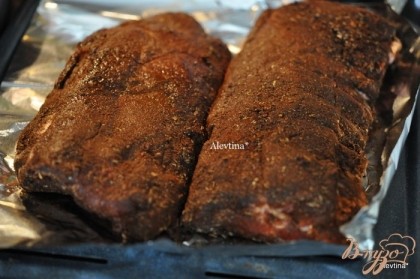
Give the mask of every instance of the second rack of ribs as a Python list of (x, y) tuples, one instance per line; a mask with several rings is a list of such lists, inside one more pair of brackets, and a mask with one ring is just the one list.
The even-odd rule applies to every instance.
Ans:
[[(230, 235), (270, 242), (305, 238), (333, 242), (343, 242), (343, 237), (339, 230), (340, 225), (350, 220), (367, 201), (361, 181), (367, 166), (365, 148), (368, 138), (368, 133), (376, 115), (373, 106), (379, 94), (380, 87), (388, 64), (390, 47), (394, 37), (394, 29), (386, 20), (362, 8), (325, 1), (293, 4), (263, 13), (248, 37), (242, 50), (229, 65), (224, 83), (208, 117), (208, 129), (212, 136), (204, 145), (194, 174), (189, 196), (183, 215), (183, 223), (188, 230), (225, 236)], [(250, 143), (244, 150), (216, 150), (211, 147), (214, 142), (226, 142)]]

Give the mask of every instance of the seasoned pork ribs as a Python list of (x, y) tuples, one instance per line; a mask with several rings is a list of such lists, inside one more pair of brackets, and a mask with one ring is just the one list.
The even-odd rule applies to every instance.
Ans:
[(199, 151), (205, 138), (205, 122), (210, 106), (223, 79), (224, 72), (230, 59), (230, 53), (222, 42), (205, 34), (200, 25), (191, 17), (181, 13), (166, 13), (143, 20), (124, 23), (114, 28), (101, 30), (93, 34), (80, 43), (59, 77), (53, 90), (36, 116), (23, 131), (18, 141), (15, 165), (19, 181), (25, 190), (36, 192), (56, 192), (71, 195), (77, 204), (98, 216), (110, 221), (113, 231), (126, 240), (146, 240), (154, 237), (166, 229), (179, 217), (186, 198), (187, 184), (191, 177)]
[(207, 128), (211, 136), (203, 146), (193, 178), (183, 218), (184, 225), (188, 230), (225, 236), (237, 236), (267, 242), (300, 239), (312, 239), (330, 242), (341, 242), (343, 238), (339, 231), (339, 226), (350, 220), (367, 201), (362, 184), (362, 179), (367, 166), (365, 150), (369, 130), (375, 118), (373, 105), (378, 97), (382, 81), (389, 63), (389, 56), (394, 38), (394, 28), (383, 18), (360, 7), (321, 1), (293, 4), (263, 13), (248, 37), (242, 50), (232, 61), (228, 68), (223, 85), (208, 117)]

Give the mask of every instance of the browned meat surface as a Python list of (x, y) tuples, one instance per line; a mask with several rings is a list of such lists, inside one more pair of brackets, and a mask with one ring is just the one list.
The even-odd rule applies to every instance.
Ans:
[[(241, 53), (234, 58), (228, 68), (223, 85), (208, 117), (207, 128), (211, 135), (201, 151), (183, 216), (183, 224), (188, 230), (225, 236), (236, 236), (269, 242), (298, 239), (312, 239), (330, 242), (341, 242), (344, 238), (339, 232), (339, 226), (348, 221), (367, 201), (362, 185), (362, 180), (367, 164), (365, 149), (368, 138), (368, 132), (375, 118), (373, 106), (379, 94), (380, 88), (388, 63), (388, 57), (395, 30), (382, 18), (359, 7), (321, 1), (312, 1), (307, 3), (292, 4), (278, 9), (264, 12), (249, 35)], [(237, 143), (236, 148), (222, 147), (228, 143)], [(244, 148), (238, 148), (242, 143)]]
[(222, 81), (225, 70), (231, 55), (221, 41), (206, 35), (198, 23), (192, 17), (179, 13), (168, 13), (137, 21), (128, 22), (114, 28), (98, 31), (79, 44), (39, 112), (22, 133), (18, 142), (15, 166), (21, 186), (28, 191), (56, 192), (71, 195), (81, 207), (112, 223), (113, 231), (127, 240), (143, 240), (153, 238), (174, 223), (180, 215), (187, 193), (187, 184), (191, 177), (198, 153), (205, 138), (205, 121), (209, 108)]

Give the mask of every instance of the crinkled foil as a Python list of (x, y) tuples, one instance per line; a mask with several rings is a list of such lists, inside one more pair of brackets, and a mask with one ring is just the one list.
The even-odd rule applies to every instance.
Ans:
[[(137, 19), (166, 11), (184, 11), (193, 15), (204, 27), (208, 32), (223, 39), (233, 54), (238, 53), (251, 26), (262, 10), (271, 7), (276, 7), (294, 2), (285, 0), (225, 0), (206, 1), (150, 0), (143, 1), (125, 0), (119, 1), (101, 0), (69, 0), (51, 1), (43, 0), (40, 5), (28, 30), (24, 36), (11, 64), (7, 75), (0, 88), (0, 156), (0, 247), (11, 247), (16, 245), (51, 244), (63, 244), (86, 241), (107, 242), (106, 236), (95, 233), (88, 220), (79, 217), (77, 209), (64, 197), (54, 196), (32, 195), (26, 199), (22, 196), (13, 171), (13, 161), (16, 141), (20, 132), (35, 114), (52, 88), (53, 84), (73, 50), (76, 43), (98, 29), (114, 26), (123, 21)], [(379, 164), (383, 172), (372, 171), (373, 176), (380, 177), (380, 183), (368, 206), (364, 208), (348, 223), (341, 227), (342, 233), (358, 240), (361, 249), (372, 249), (374, 242), (372, 231), (378, 217), (379, 207), (386, 193), (396, 169), (402, 147), (409, 131), (419, 84), (420, 39), (408, 24), (404, 23), (400, 25), (399, 35), (404, 44), (400, 70), (396, 71), (396, 76), (386, 90), (395, 97), (391, 104), (394, 115), (393, 122), (384, 132), (385, 147)], [(257, 253), (276, 255), (302, 255), (325, 254), (337, 254), (331, 245), (309, 241), (302, 241), (262, 247), (235, 245), (230, 247), (230, 252), (242, 254)], [(393, 0), (389, 2), (396, 11), (400, 11), (405, 1)], [(383, 9), (382, 13), (398, 19), (397, 15)], [(200, 243), (200, 239), (194, 238), (186, 244)], [(39, 210), (30, 211), (28, 207)], [(371, 167), (376, 169), (374, 162)]]

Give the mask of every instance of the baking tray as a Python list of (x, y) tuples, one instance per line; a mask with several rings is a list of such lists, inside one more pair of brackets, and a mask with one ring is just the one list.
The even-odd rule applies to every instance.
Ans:
[[(169, 242), (162, 241), (127, 245), (89, 244), (30, 249), (8, 249), (0, 250), (0, 273), (3, 278), (155, 278), (370, 278), (362, 274), (361, 270), (364, 263), (360, 260), (350, 261), (328, 256), (285, 257), (259, 256), (240, 256), (216, 253), (214, 247), (203, 247), (199, 249), (184, 249)], [(396, 232), (419, 239), (420, 221), (418, 217), (420, 213), (420, 150), (418, 142), (420, 141), (420, 106), (417, 102), (411, 130), (401, 155), (397, 171), (381, 209), (378, 223), (375, 229), (375, 239), (383, 239)], [(410, 265), (404, 269), (385, 269), (374, 278), (404, 278), (408, 279), (419, 278), (420, 259), (418, 251), (410, 257)]]
[(40, 0), (0, 0), (0, 81), (2, 81), (4, 77), (15, 50), (20, 41), (20, 40), (30, 23), (32, 16), (38, 5)]
[[(268, 247), (252, 256), (230, 254), (228, 250), (222, 253), (217, 249), (226, 249), (222, 247), (209, 247), (193, 248), (181, 247), (165, 240), (130, 245), (108, 244), (86, 244), (39, 248), (21, 248), (0, 250), (0, 278), (7, 278), (158, 278), (366, 278), (361, 272), (364, 262), (343, 260), (338, 257), (326, 256), (312, 256), (295, 256), (293, 250), (288, 257), (286, 251), (282, 257), (270, 256), (270, 248)], [(420, 228), (419, 216), (420, 212), (420, 152), (418, 144), (419, 140), (420, 121), (419, 104), (417, 104), (409, 136), (401, 154), (398, 168), (386, 198), (381, 207), (379, 220), (375, 230), (375, 239), (383, 239), (396, 232), (418, 239)], [(0, 47), (7, 47), (11, 52), (8, 61), (19, 40), (26, 28), (35, 9), (25, 5), (18, 12), (22, 17), (8, 22), (0, 39)], [(418, 252), (410, 257), (410, 266), (404, 269), (384, 269), (376, 278), (419, 278), (420, 258)], [(7, 30), (22, 30), (15, 33), (13, 40), (5, 41), (3, 36)], [(28, 0), (23, 3), (33, 3), (38, 1)], [(337, 250), (330, 253), (337, 254)], [(7, 55), (3, 55), (5, 61)]]

